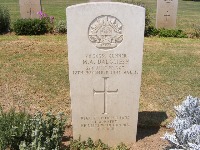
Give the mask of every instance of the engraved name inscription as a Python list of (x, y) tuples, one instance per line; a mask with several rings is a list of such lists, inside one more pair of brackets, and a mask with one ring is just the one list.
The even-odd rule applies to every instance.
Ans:
[(118, 46), (123, 40), (123, 29), (122, 31), (123, 26), (121, 22), (115, 17), (108, 15), (103, 15), (94, 19), (89, 26), (88, 31), (88, 37), (91, 42), (98, 48), (103, 50), (107, 50), (112, 49)]
[(83, 65), (82, 70), (73, 70), (72, 74), (73, 73), (75, 75), (106, 75), (104, 76), (113, 75), (136, 75), (139, 73), (135, 70), (131, 70), (133, 69), (129, 68), (129, 61), (130, 61), (127, 55), (128, 54), (122, 53), (108, 54), (104, 53), (101, 53), (97, 54), (86, 54), (86, 56), (81, 60), (80, 61), (81, 65)]

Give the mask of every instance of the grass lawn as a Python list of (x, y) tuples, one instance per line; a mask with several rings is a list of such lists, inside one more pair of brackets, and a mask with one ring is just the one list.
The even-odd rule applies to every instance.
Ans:
[[(0, 39), (0, 102), (5, 108), (11, 106), (24, 107), (32, 112), (38, 109), (44, 111), (51, 109), (55, 112), (62, 111), (66, 113), (64, 114), (70, 115), (70, 106), (68, 72), (66, 36), (62, 35), (27, 36), (3, 35)], [(198, 39), (157, 38), (145, 38), (143, 65), (142, 81), (140, 103), (140, 112), (148, 111), (151, 112), (166, 112), (169, 118), (162, 123), (163, 126), (169, 121), (174, 114), (173, 110), (173, 106), (179, 104), (187, 95), (200, 96), (200, 58), (200, 40)], [(157, 125), (158, 118), (151, 118), (150, 122)], [(143, 123), (149, 119), (148, 115), (146, 119), (145, 117), (139, 122)]]

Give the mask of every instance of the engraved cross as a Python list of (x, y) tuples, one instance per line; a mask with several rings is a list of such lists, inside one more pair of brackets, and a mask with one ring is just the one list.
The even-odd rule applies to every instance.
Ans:
[(168, 17), (171, 15), (168, 13), (168, 10), (166, 15), (163, 15), (166, 17), (166, 21), (168, 21)]
[(97, 94), (103, 94), (104, 96), (104, 107), (103, 114), (107, 114), (107, 94), (118, 93), (118, 89), (113, 91), (109, 91), (108, 89), (107, 80), (109, 77), (103, 77), (104, 81), (104, 87), (103, 91), (97, 91), (93, 89), (93, 93), (94, 95)]

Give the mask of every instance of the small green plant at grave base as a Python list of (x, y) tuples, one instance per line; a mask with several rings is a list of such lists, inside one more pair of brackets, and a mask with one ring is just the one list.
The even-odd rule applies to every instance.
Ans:
[(0, 6), (0, 34), (8, 32), (10, 29), (10, 16), (9, 11), (6, 7)]
[(13, 109), (12, 109), (8, 112), (4, 112), (1, 107), (0, 110), (0, 148), (1, 150), (5, 150), (6, 148), (10, 147), (10, 149), (19, 149), (19, 145), (22, 139), (23, 141), (24, 139), (24, 133), (23, 128), (24, 126), (30, 118), (30, 116), (24, 112), (18, 112), (18, 113)]
[[(78, 140), (71, 140), (70, 144), (68, 148), (70, 150), (114, 150), (114, 148), (110, 147), (106, 144), (103, 143), (100, 139), (94, 142), (91, 138), (88, 138), (87, 141), (81, 141), (81, 140), (80, 136)], [(122, 143), (116, 147), (115, 150), (128, 150), (131, 148), (129, 148), (124, 144)]]
[(67, 33), (66, 21), (62, 20), (60, 21), (59, 21), (55, 29), (55, 32), (65, 34)]
[(124, 143), (120, 143), (116, 148), (116, 150), (129, 150), (131, 149), (127, 147)]
[(80, 136), (78, 140), (71, 140), (69, 149), (72, 150), (81, 150), (88, 149), (99, 150), (101, 149), (106, 150), (110, 150), (110, 147), (107, 145), (101, 142), (103, 141), (99, 140), (95, 142), (92, 142), (94, 141), (90, 138), (89, 137), (87, 141), (81, 141), (81, 140)]
[(177, 106), (175, 107), (176, 115), (175, 119), (172, 122), (168, 127), (170, 128), (174, 128), (174, 133), (172, 134), (166, 133), (163, 138), (167, 140), (172, 144), (173, 148), (184, 150), (199, 150), (200, 148), (200, 100), (197, 98), (193, 98), (192, 96), (188, 96), (185, 101), (182, 102), (182, 105)]

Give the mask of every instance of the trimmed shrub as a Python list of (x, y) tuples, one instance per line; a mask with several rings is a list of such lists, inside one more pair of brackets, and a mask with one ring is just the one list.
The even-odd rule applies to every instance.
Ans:
[(0, 6), (0, 34), (2, 34), (8, 32), (10, 29), (10, 16), (9, 11), (6, 7)]
[(159, 34), (159, 30), (157, 29), (153, 26), (148, 26), (146, 30), (145, 28), (145, 35), (146, 37), (153, 36), (157, 36)]
[(55, 32), (64, 34), (67, 33), (67, 29), (66, 22), (65, 20), (60, 20), (62, 21), (59, 21), (55, 29)]
[(167, 140), (172, 144), (173, 148), (175, 148), (183, 150), (199, 150), (200, 148), (200, 100), (197, 98), (193, 98), (192, 96), (188, 96), (182, 103), (181, 105), (177, 106), (175, 106), (176, 116), (172, 123), (168, 125), (169, 128), (173, 128), (174, 129), (174, 133), (171, 134), (167, 133), (165, 134), (163, 138)]
[(48, 28), (46, 24), (46, 21), (45, 20), (35, 19), (19, 19), (15, 22), (14, 23), (13, 28), (14, 26), (14, 32), (18, 35), (39, 35), (44, 34), (48, 32)]
[(14, 26), (14, 31), (15, 31), (17, 35), (39, 35), (44, 34), (49, 32), (53, 32), (54, 26), (54, 17), (52, 16), (49, 17), (49, 16), (41, 11), (37, 13), (39, 14), (40, 19), (19, 19), (15, 22), (13, 26)]
[(44, 20), (46, 22), (47, 30), (48, 32), (52, 33), (54, 28), (54, 17), (53, 16), (49, 16), (45, 13), (41, 11), (40, 10), (37, 14), (39, 15), (40, 19), (40, 20)]
[[(145, 36), (149, 37), (150, 36), (154, 36), (165, 37), (169, 37), (182, 38), (186, 38), (188, 37), (186, 33), (185, 34), (182, 30), (170, 29), (161, 28), (163, 29), (157, 29), (153, 26), (149, 26), (147, 30), (145, 30)], [(198, 33), (197, 31), (196, 33)]]
[(186, 38), (189, 37), (185, 34), (187, 33), (185, 33), (181, 30), (167, 29), (163, 29), (165, 28), (161, 29), (157, 29), (158, 31), (158, 36), (161, 37), (171, 37), (182, 38)]

